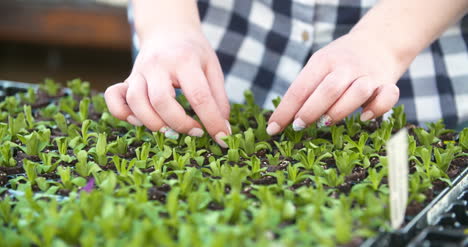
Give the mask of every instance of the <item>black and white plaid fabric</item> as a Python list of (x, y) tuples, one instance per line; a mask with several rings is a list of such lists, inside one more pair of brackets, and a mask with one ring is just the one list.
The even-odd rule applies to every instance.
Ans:
[[(232, 102), (242, 102), (243, 92), (248, 89), (253, 90), (258, 104), (269, 109), (274, 108), (271, 100), (285, 93), (311, 55), (319, 49), (348, 32), (377, 0), (225, 0), (199, 0), (198, 5), (204, 32), (216, 51), (225, 76), (225, 87)], [(436, 41), (421, 53), (417, 57), (398, 83), (401, 93), (399, 104), (404, 104), (408, 121), (419, 124), (436, 121), (443, 118), (448, 127), (454, 128), (458, 124), (468, 120), (468, 16), (465, 16), (462, 20), (451, 27)], [(138, 38), (134, 35), (133, 40), (135, 52), (138, 52)], [(129, 19), (132, 24), (132, 10), (129, 6)]]

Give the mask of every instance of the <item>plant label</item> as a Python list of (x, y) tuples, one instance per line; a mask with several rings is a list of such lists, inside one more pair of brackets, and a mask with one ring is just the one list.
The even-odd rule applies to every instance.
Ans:
[(390, 139), (387, 144), (388, 171), (388, 175), (390, 195), (390, 212), (391, 224), (393, 229), (398, 229), (403, 222), (408, 198), (408, 132), (404, 127)]

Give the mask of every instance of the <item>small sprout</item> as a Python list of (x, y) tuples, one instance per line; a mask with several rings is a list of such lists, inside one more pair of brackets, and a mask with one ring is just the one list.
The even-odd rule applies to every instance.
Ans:
[(85, 96), (89, 96), (91, 90), (90, 87), (90, 83), (85, 81), (81, 81), (82, 80), (78, 79), (78, 78), (67, 82), (67, 85), (71, 90), (74, 96), (75, 95), (85, 97)]
[(303, 150), (299, 151), (297, 155), (299, 159), (301, 166), (302, 166), (307, 170), (312, 170), (316, 166), (322, 165), (323, 163), (321, 160), (332, 157), (331, 153), (326, 152), (322, 154), (318, 157), (316, 156), (315, 149), (307, 149), (307, 151)]
[(82, 122), (88, 119), (89, 111), (90, 99), (87, 97), (86, 97), (82, 99), (79, 104), (79, 122)]
[(345, 117), (345, 124), (347, 132), (348, 135), (353, 137), (354, 136), (361, 130), (361, 126), (358, 115), (354, 115), (350, 116), (349, 115), (346, 119)]
[(460, 132), (459, 137), (459, 144), (463, 149), (464, 150), (468, 150), (468, 128), (465, 128)]
[(280, 162), (280, 154), (281, 153), (277, 152), (274, 155), (270, 154), (266, 154), (266, 156), (270, 165), (274, 165), (275, 166), (279, 164)]
[(338, 151), (338, 150), (333, 153), (334, 160), (335, 158), (336, 165), (341, 174), (345, 176), (350, 175), (355, 165), (359, 163), (359, 154), (357, 153), (346, 151)]
[(121, 158), (117, 156), (113, 156), (112, 160), (114, 164), (119, 175), (124, 176), (128, 176), (130, 171), (133, 167), (135, 164), (136, 160), (134, 159), (133, 159), (129, 162), (128, 160), (124, 159)]
[(58, 93), (61, 87), (61, 85), (53, 80), (51, 79), (45, 79), (44, 83), (39, 85), (40, 90), (41, 90), (47, 93), (47, 95), (53, 97), (57, 96)]
[(404, 128), (406, 125), (406, 115), (404, 111), (404, 106), (403, 104), (396, 107), (394, 107), (393, 110), (391, 117), (393, 120), (394, 124), (394, 128), (397, 130)]
[(366, 146), (367, 141), (369, 136), (367, 132), (363, 132), (360, 136), (358, 142), (353, 141), (349, 136), (345, 136), (344, 139), (347, 143), (345, 147), (345, 150), (354, 149), (363, 157), (366, 153), (373, 151), (365, 148), (368, 148), (368, 146)]
[(27, 155), (37, 155), (48, 145), (49, 145), (50, 140), (50, 136), (51, 134), (49, 129), (45, 129), (47, 130), (42, 130), (38, 132), (35, 131), (28, 135), (18, 135), (19, 140), (26, 146), (19, 146), (19, 148), (23, 150)]
[(27, 125), (29, 129), (33, 129), (35, 125), (35, 121), (33, 116), (32, 113), (31, 106), (29, 105), (24, 105), (23, 108), (24, 113), (26, 117), (26, 119)]
[(274, 141), (275, 144), (282, 156), (288, 158), (288, 157), (292, 157), (295, 154), (294, 143), (290, 141), (284, 141), (280, 142)]
[(20, 93), (19, 95), (21, 99), (21, 101), (26, 103), (29, 104), (34, 104), (36, 101), (36, 94), (34, 88), (31, 87), (30, 89), (29, 87), (26, 93)]
[(96, 163), (92, 162), (88, 162), (88, 153), (84, 150), (82, 150), (78, 152), (76, 156), (78, 161), (75, 166), (75, 170), (79, 175), (83, 177), (87, 177), (96, 172), (101, 171), (101, 169)]
[(23, 167), (27, 176), (28, 181), (33, 185), (36, 183), (35, 181), (37, 177), (37, 166), (38, 164), (29, 160), (25, 159), (23, 161)]
[[(128, 145), (129, 145), (126, 139), (125, 138), (117, 137), (117, 139), (109, 144), (108, 147), (108, 151), (114, 154), (121, 155), (127, 154), (128, 150)], [(98, 138), (98, 143), (99, 141), (99, 136)], [(148, 151), (149, 153), (149, 148)]]
[(423, 145), (425, 146), (429, 146), (434, 143), (438, 141), (440, 141), (439, 140), (434, 133), (427, 132), (425, 129), (421, 128), (413, 128), (414, 132), (418, 138), (419, 142)]
[(0, 146), (0, 166), (4, 166), (11, 167), (16, 166), (17, 163), (13, 155), (13, 149), (11, 144), (9, 143), (11, 142), (5, 142), (4, 144)]
[(107, 106), (103, 96), (99, 94), (100, 95), (96, 95), (91, 98), (93, 107), (95, 112), (101, 114), (107, 111)]
[(344, 126), (338, 126), (334, 125), (330, 127), (331, 134), (332, 136), (332, 140), (333, 144), (336, 149), (342, 149), (343, 147), (343, 140)]
[(15, 119), (13, 116), (9, 115), (8, 119), (8, 123), (10, 135), (12, 138), (16, 138), (16, 136), (20, 133), (26, 132), (27, 125), (24, 114), (23, 113), (19, 113)]
[(107, 165), (108, 159), (107, 153), (108, 151), (107, 141), (107, 137), (105, 133), (100, 133), (97, 139), (96, 146), (90, 149), (90, 152), (94, 159), (99, 165), (103, 166)]

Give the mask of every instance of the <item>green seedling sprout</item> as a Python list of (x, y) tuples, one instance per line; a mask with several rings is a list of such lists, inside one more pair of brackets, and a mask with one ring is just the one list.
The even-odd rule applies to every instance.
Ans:
[(2, 166), (11, 167), (16, 166), (17, 163), (13, 155), (13, 150), (12, 145), (8, 142), (7, 142), (0, 146), (0, 167)]
[(20, 103), (18, 99), (14, 96), (9, 96), (5, 98), (5, 100), (1, 103), (0, 104), (0, 108), (6, 109), (7, 111), (10, 115), (14, 115), (17, 111), (18, 113), (18, 107)]
[(313, 170), (313, 167), (318, 166), (324, 164), (322, 161), (323, 159), (332, 157), (332, 154), (327, 152), (322, 154), (318, 157), (316, 156), (315, 149), (303, 149), (305, 150), (300, 150), (297, 155), (299, 159), (300, 163), (301, 166), (310, 171)]
[(88, 155), (87, 151), (83, 150), (80, 150), (77, 154), (76, 156), (78, 161), (75, 166), (75, 171), (80, 175), (83, 177), (87, 177), (96, 172), (102, 171), (101, 170), (101, 169), (96, 163), (92, 162), (88, 162)]
[(422, 145), (427, 146), (427, 147), (436, 142), (440, 140), (434, 135), (436, 134), (428, 132), (425, 129), (421, 128), (413, 128), (414, 132), (418, 138), (419, 141)]
[(189, 164), (190, 159), (190, 155), (189, 154), (181, 155), (177, 153), (175, 149), (173, 151), (173, 159), (170, 163), (170, 165), (173, 169), (178, 170), (184, 170), (184, 169), (188, 163)]
[(270, 139), (271, 137), (267, 134), (266, 130), (267, 124), (266, 120), (263, 114), (264, 113), (259, 113), (255, 115), (255, 118), (257, 123), (257, 127), (254, 131), (255, 138), (260, 141), (266, 141)]
[(8, 119), (8, 123), (10, 135), (12, 138), (13, 139), (14, 137), (15, 139), (18, 134), (26, 132), (27, 125), (24, 114), (23, 113), (19, 113), (16, 117), (16, 118), (10, 115), (9, 115)]
[(90, 99), (87, 97), (86, 97), (82, 99), (79, 104), (79, 122), (81, 122), (81, 123), (87, 119), (88, 119), (89, 111)]
[(24, 151), (27, 155), (38, 155), (45, 147), (49, 145), (50, 140), (50, 136), (51, 134), (49, 129), (45, 129), (47, 130), (42, 130), (38, 132), (34, 131), (31, 134), (27, 135), (18, 135), (18, 139), (26, 146), (19, 146), (20, 149)]
[(280, 153), (278, 152), (277, 151), (274, 155), (270, 154), (266, 154), (267, 159), (269, 164), (274, 166), (279, 165), (280, 161)]
[(222, 181), (218, 180), (215, 180), (210, 183), (207, 183), (208, 191), (209, 192), (212, 199), (216, 202), (223, 205), (225, 193), (225, 185)]
[(344, 136), (344, 139), (347, 143), (345, 147), (345, 150), (354, 149), (359, 153), (362, 158), (363, 156), (364, 158), (365, 154), (372, 152), (372, 150), (369, 150), (368, 146), (366, 144), (369, 137), (370, 136), (366, 133), (368, 132), (363, 132), (360, 136), (358, 141), (356, 142), (353, 140), (348, 136)]
[(33, 185), (36, 183), (35, 180), (37, 177), (37, 166), (38, 164), (29, 160), (25, 159), (23, 161), (23, 167), (25, 171), (26, 175), (27, 178), (31, 185)]
[(464, 150), (468, 150), (468, 128), (465, 128), (460, 132), (459, 137), (459, 144), (463, 149)]
[(356, 135), (361, 130), (361, 126), (358, 115), (353, 115), (345, 118), (345, 123), (347, 134), (352, 137)]
[(84, 96), (89, 96), (91, 90), (90, 85), (90, 83), (85, 81), (81, 81), (81, 80), (77, 78), (67, 82), (67, 86), (71, 89), (73, 95), (81, 96), (86, 97)]
[(331, 134), (332, 136), (332, 140), (333, 144), (336, 149), (342, 149), (344, 144), (343, 140), (344, 126), (338, 126), (334, 125), (330, 127)]
[(100, 133), (97, 138), (96, 146), (90, 149), (90, 153), (94, 158), (97, 164), (103, 166), (107, 165), (108, 161), (108, 157), (107, 154), (109, 150), (109, 148), (107, 144), (107, 137), (105, 133)]
[(68, 189), (69, 190), (73, 189), (74, 185), (81, 187), (85, 185), (87, 180), (82, 177), (78, 177), (72, 178), (71, 174), (71, 170), (70, 167), (57, 166), (57, 173), (60, 177), (61, 181), (61, 185), (64, 189)]
[(393, 119), (394, 124), (394, 128), (397, 130), (404, 128), (406, 125), (406, 115), (404, 111), (404, 105), (400, 105), (398, 106), (393, 108), (393, 111), (391, 115), (391, 119)]
[(91, 99), (94, 111), (101, 114), (107, 111), (107, 106), (103, 96), (100, 94), (96, 95), (93, 95)]
[(35, 88), (28, 88), (26, 93), (20, 93), (19, 95), (21, 99), (22, 102), (29, 104), (34, 104), (36, 101), (36, 93), (34, 89)]
[(91, 138), (97, 138), (99, 134), (94, 133), (90, 133), (89, 130), (91, 126), (92, 122), (91, 120), (86, 120), (82, 122), (81, 131), (75, 130), (75, 134), (76, 136), (69, 142), (69, 146), (73, 148), (74, 149), (80, 149), (88, 145)]
[(59, 109), (57, 105), (53, 104), (50, 104), (44, 108), (39, 109), (39, 115), (43, 117), (44, 118), (48, 119), (52, 119), (54, 115), (58, 113), (59, 111)]
[(261, 177), (261, 173), (265, 171), (267, 169), (265, 168), (261, 168), (261, 162), (259, 158), (255, 156), (252, 156), (250, 160), (245, 162), (249, 165), (250, 169), (250, 177), (254, 179), (258, 179)]
[(303, 171), (300, 171), (299, 166), (296, 165), (294, 166), (291, 165), (287, 167), (288, 180), (292, 181), (292, 184), (296, 184), (301, 182), (310, 176), (307, 172)]
[(42, 162), (42, 164), (38, 165), (38, 169), (40, 173), (50, 173), (55, 171), (60, 162), (60, 160), (56, 160), (55, 162), (51, 161), (55, 158), (55, 153), (47, 153), (41, 152), (43, 153), (39, 153), (38, 155)]
[(75, 160), (76, 158), (73, 157), (68, 154), (68, 138), (64, 137), (59, 137), (54, 139), (55, 143), (56, 143), (59, 154), (59, 159), (64, 162), (69, 163)]
[(291, 157), (295, 154), (294, 143), (290, 141), (284, 141), (280, 142), (274, 141), (275, 144), (282, 156), (287, 158)]
[(391, 136), (393, 127), (393, 121), (383, 121), (380, 128), (373, 132), (369, 137), (371, 138), (374, 150), (377, 152), (381, 151), (382, 147), (384, 146)]
[[(108, 149), (108, 151), (112, 153), (113, 154), (122, 155), (127, 154), (128, 150), (128, 146), (129, 144), (127, 140), (125, 138), (121, 137), (118, 136), (116, 140), (107, 145)], [(99, 143), (99, 138), (98, 141)], [(148, 151), (149, 153), (149, 148)]]
[(56, 113), (53, 117), (57, 126), (62, 133), (68, 133), (68, 126), (67, 121), (65, 117), (62, 113)]
[(240, 147), (247, 155), (251, 155), (258, 151), (262, 149), (271, 150), (272, 148), (270, 144), (264, 141), (255, 142), (255, 135), (253, 129), (249, 128), (248, 130), (244, 132), (244, 139), (240, 136), (235, 135), (239, 140)]
[(338, 151), (338, 150), (333, 153), (334, 160), (335, 158), (336, 165), (341, 174), (345, 176), (350, 175), (355, 165), (359, 163), (359, 154), (357, 153), (346, 151)]
[(44, 83), (39, 85), (40, 90), (41, 90), (47, 93), (47, 95), (53, 97), (57, 96), (58, 93), (61, 87), (61, 85), (53, 80), (51, 79), (45, 79)]
[(30, 105), (24, 105), (23, 108), (24, 113), (26, 120), (26, 124), (27, 122), (28, 129), (33, 129), (35, 126), (35, 122), (34, 118), (32, 114), (32, 110)]
[(124, 159), (121, 158), (117, 156), (113, 156), (112, 159), (113, 162), (119, 175), (124, 176), (128, 176), (131, 169), (134, 167), (136, 160), (134, 159), (129, 162), (128, 160)]

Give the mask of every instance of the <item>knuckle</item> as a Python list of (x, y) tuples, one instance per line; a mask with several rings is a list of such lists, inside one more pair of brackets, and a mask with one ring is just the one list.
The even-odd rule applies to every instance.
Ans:
[(357, 86), (356, 84), (355, 87), (356, 92), (359, 96), (360, 97), (366, 97), (366, 98), (371, 96), (373, 92), (373, 88), (371, 83), (367, 80), (361, 80), (357, 82)]
[(138, 101), (139, 98), (141, 97), (138, 92), (135, 91), (133, 87), (129, 87), (129, 88), (125, 97), (126, 100), (128, 104), (132, 104)]
[(330, 82), (323, 84), (323, 85), (322, 89), (324, 94), (327, 99), (334, 99), (338, 98), (341, 94), (341, 88), (339, 84), (335, 82)]
[(208, 103), (210, 95), (209, 91), (204, 88), (195, 88), (194, 90), (189, 93), (188, 93), (187, 97), (189, 101), (193, 108), (194, 107), (201, 106), (206, 104), (207, 103)]
[(299, 86), (294, 87), (293, 90), (289, 91), (289, 100), (298, 100), (302, 101), (306, 99), (309, 96), (308, 93), (309, 90), (305, 87), (301, 85), (297, 85)]

